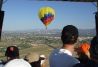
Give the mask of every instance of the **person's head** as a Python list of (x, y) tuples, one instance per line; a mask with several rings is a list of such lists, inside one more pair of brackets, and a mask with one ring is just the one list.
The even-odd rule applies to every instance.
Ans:
[(46, 58), (46, 56), (44, 55), (40, 55), (40, 60), (45, 60)]
[(78, 30), (75, 26), (71, 25), (68, 25), (64, 27), (62, 31), (61, 38), (61, 39), (63, 43), (63, 45), (68, 44), (72, 44), (76, 43), (78, 36)]
[(89, 51), (90, 45), (89, 43), (82, 43), (79, 48), (81, 49), (79, 50), (83, 53), (87, 53)]
[(18, 47), (14, 46), (10, 46), (8, 47), (7, 48), (5, 54), (5, 56), (7, 57), (7, 61), (8, 60), (19, 58), (19, 51)]
[(31, 67), (31, 65), (26, 61), (22, 59), (14, 59), (10, 61), (3, 66), (5, 67)]
[(89, 49), (90, 52), (90, 55), (92, 60), (96, 60), (98, 63), (98, 36), (95, 36), (91, 41), (90, 51)]
[(81, 57), (85, 56), (90, 57), (89, 51), (90, 45), (91, 44), (84, 42), (86, 43), (79, 44), (81, 45), (77, 48), (77, 52), (80, 57)]

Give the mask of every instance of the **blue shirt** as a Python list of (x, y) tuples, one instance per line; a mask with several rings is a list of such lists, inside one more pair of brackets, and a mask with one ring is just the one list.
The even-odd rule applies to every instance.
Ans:
[(65, 49), (55, 49), (50, 55), (49, 59), (50, 67), (72, 67), (76, 64), (80, 62), (76, 59), (77, 58), (72, 57), (71, 53), (70, 55), (71, 52)]

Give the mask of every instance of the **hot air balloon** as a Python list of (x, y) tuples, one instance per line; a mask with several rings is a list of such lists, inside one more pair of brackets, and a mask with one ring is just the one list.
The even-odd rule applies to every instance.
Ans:
[(47, 30), (47, 26), (51, 23), (55, 16), (55, 12), (53, 8), (49, 7), (42, 7), (39, 11), (39, 17), (40, 19), (46, 27)]

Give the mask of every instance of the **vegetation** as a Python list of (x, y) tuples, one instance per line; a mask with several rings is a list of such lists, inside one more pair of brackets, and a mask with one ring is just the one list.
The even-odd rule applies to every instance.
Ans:
[[(40, 54), (45, 54), (48, 59), (49, 55), (53, 49), (58, 48), (62, 46), (62, 43), (60, 37), (60, 33), (58, 34), (54, 34), (54, 32), (50, 34), (43, 33), (39, 33), (27, 32), (22, 32), (24, 33), (18, 32), (19, 33), (15, 32), (7, 32), (2, 34), (2, 38), (0, 44), (0, 58), (3, 59), (5, 58), (5, 55), (4, 54), (6, 50), (6, 46), (7, 47), (11, 45), (14, 45), (18, 47), (19, 47), (20, 50), (20, 54), (21, 58), (24, 58), (25, 55), (30, 52), (36, 52)], [(89, 42), (90, 42), (91, 39), (85, 39), (87, 40), (78, 41), (77, 45), (78, 45), (86, 41)], [(48, 61), (47, 59), (47, 63), (48, 65)], [(86, 35), (85, 37), (87, 37)]]

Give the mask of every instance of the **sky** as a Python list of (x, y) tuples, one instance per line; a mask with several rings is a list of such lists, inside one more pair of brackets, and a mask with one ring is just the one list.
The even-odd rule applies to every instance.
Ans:
[(54, 19), (51, 23), (51, 24), (48, 25), (48, 29), (62, 29), (64, 26), (69, 25), (73, 25), (80, 29), (90, 29), (95, 28), (95, 14), (94, 14), (97, 10), (95, 6), (93, 5), (97, 3), (92, 4), (91, 2), (87, 2), (85, 3), (83, 2), (79, 3), (81, 2), (76, 3), (78, 2), (74, 2), (58, 1), (42, 1), (26, 0), (7, 0), (7, 2), (3, 4), (2, 9), (2, 10), (6, 12), (5, 13), (3, 25), (3, 29), (1, 30), (6, 31), (4, 30), (9, 31), (24, 30), (42, 29), (45, 29), (45, 26), (44, 25), (39, 18), (38, 13), (40, 8), (47, 6), (52, 7), (55, 11), (56, 14)]

